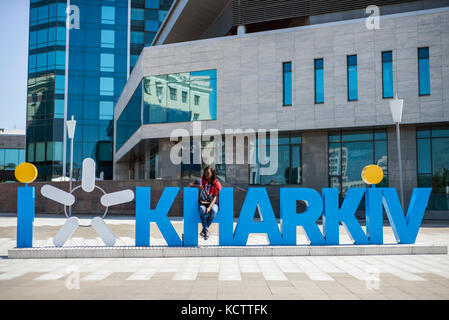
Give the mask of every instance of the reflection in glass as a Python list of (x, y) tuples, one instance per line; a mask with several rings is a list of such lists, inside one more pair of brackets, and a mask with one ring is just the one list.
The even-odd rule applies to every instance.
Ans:
[(361, 173), (364, 167), (368, 165), (375, 164), (381, 167), (384, 172), (384, 180), (376, 186), (388, 186), (387, 139), (385, 130), (377, 131), (375, 135), (373, 130), (370, 131), (343, 131), (338, 134), (335, 132), (329, 134), (329, 183), (331, 187), (338, 187), (343, 198), (345, 196), (349, 188), (363, 187), (367, 186), (361, 178)]
[[(432, 187), (431, 199), (429, 202), (429, 209), (434, 210), (449, 210), (449, 204), (449, 127), (437, 127), (417, 131), (417, 147), (418, 169), (418, 187)], [(423, 134), (430, 131), (431, 134)]]
[[(276, 173), (272, 175), (260, 175), (260, 168), (269, 167), (270, 165), (269, 159), (263, 160), (262, 163), (259, 162), (259, 154), (260, 148), (265, 148), (266, 157), (270, 157), (270, 138), (267, 137), (264, 144), (259, 145), (259, 139), (256, 139), (254, 152), (251, 153), (251, 162), (256, 164), (250, 164), (250, 184), (263, 185), (278, 185), (301, 184), (301, 137), (300, 133), (288, 133), (284, 134), (279, 134), (276, 145), (278, 154), (278, 167)], [(262, 164), (264, 161), (267, 164)]]
[[(143, 102), (144, 100), (143, 118), (144, 124), (180, 122), (199, 120), (216, 120), (216, 70), (201, 71), (186, 73), (182, 73), (145, 77), (143, 81), (144, 93)], [(181, 96), (178, 92), (182, 92)], [(190, 102), (187, 98), (190, 97)]]

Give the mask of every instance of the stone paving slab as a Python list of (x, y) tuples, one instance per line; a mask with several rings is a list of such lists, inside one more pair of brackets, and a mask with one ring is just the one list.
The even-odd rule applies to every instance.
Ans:
[(228, 256), (237, 257), (262, 256), (353, 256), (376, 255), (413, 255), (448, 254), (448, 247), (435, 245), (418, 245), (371, 245), (361, 246), (351, 245), (329, 246), (255, 246), (237, 247), (231, 246), (227, 247), (221, 246), (187, 247), (146, 247), (122, 246), (107, 247), (103, 246), (93, 247), (67, 247), (13, 248), (8, 250), (8, 259), (43, 259), (47, 258), (51, 259), (60, 258), (140, 258), (189, 257), (224, 257)]

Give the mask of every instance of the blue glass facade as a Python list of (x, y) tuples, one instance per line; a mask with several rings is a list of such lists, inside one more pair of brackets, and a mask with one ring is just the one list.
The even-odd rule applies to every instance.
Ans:
[(358, 87), (357, 66), (357, 55), (351, 55), (347, 57), (347, 73), (348, 97), (348, 101), (357, 101), (358, 99)]
[[(128, 54), (132, 65), (143, 46), (151, 44), (150, 38), (146, 35), (157, 31), (173, 1), (158, 0), (150, 2), (131, 0), (131, 24), (128, 26), (128, 0), (71, 0), (70, 5), (79, 9), (79, 29), (75, 23), (76, 11), (71, 12), (73, 26), (69, 31), (68, 71), (66, 67), (66, 0), (30, 0), (29, 62), (27, 122), (27, 161), (33, 162), (38, 168), (39, 178), (47, 180), (62, 175), (64, 130), (65, 94), (67, 95), (67, 119), (73, 115), (77, 122), (74, 141), (74, 178), (79, 176), (82, 160), (87, 157), (95, 158), (97, 165), (97, 176), (103, 171), (106, 179), (112, 179), (113, 109), (127, 80)], [(139, 43), (139, 50), (132, 44), (136, 31), (142, 31), (144, 35)], [(66, 155), (67, 165), (70, 158), (70, 143), (67, 143)], [(128, 27), (131, 32), (130, 46), (128, 48)], [(67, 81), (69, 90), (65, 93)], [(66, 80), (66, 70), (69, 74)]]
[(383, 98), (393, 98), (394, 85), (393, 84), (393, 58), (392, 51), (384, 51), (386, 52), (382, 52), (382, 70)]
[(154, 0), (150, 1), (146, 0), (131, 0), (131, 23), (130, 46), (130, 67), (131, 71), (137, 61), (138, 57), (145, 46), (150, 46), (158, 30), (165, 18), (174, 0)]
[[(113, 108), (127, 80), (127, 28), (128, 0), (102, 1), (72, 0), (70, 4), (79, 7), (80, 17), (80, 29), (70, 29), (69, 73), (68, 102), (67, 116), (70, 120), (72, 114), (77, 120), (74, 143), (74, 177), (78, 176), (83, 158), (92, 157), (97, 161), (97, 174), (103, 171), (106, 178), (112, 178), (112, 132)], [(70, 143), (67, 147), (67, 159), (70, 154)]]
[(26, 132), (27, 145), (26, 150), (26, 160), (35, 164), (39, 171), (40, 178), (48, 179), (55, 175), (60, 175), (62, 171), (62, 157), (64, 105), (66, 27), (65, 29), (66, 9), (66, 0), (39, 1), (33, 0), (30, 5), (29, 50), (28, 77)]
[(25, 149), (2, 148), (0, 148), (0, 149), (0, 170), (15, 170), (16, 166), (23, 162), (25, 162)]
[(418, 66), (419, 88), (419, 95), (421, 96), (426, 95), (430, 95), (430, 71), (429, 52), (429, 48), (418, 48)]

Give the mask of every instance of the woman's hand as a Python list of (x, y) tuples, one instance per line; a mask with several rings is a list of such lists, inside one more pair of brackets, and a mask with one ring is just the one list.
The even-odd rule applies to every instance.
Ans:
[(209, 206), (208, 208), (207, 206), (206, 213), (207, 214), (209, 214), (211, 209), (211, 206)]

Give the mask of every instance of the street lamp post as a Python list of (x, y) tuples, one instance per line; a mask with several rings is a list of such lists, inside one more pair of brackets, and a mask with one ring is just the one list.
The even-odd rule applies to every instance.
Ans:
[[(71, 120), (67, 121), (66, 124), (67, 124), (68, 136), (71, 141), (70, 161), (70, 171), (69, 176), (70, 174), (69, 187), (69, 192), (73, 191), (72, 190), (72, 184), (73, 164), (73, 143), (75, 130), (76, 124), (76, 120), (75, 122), (74, 117), (72, 114)], [(71, 216), (71, 206), (69, 209), (69, 216)]]
[(396, 126), (397, 145), (398, 153), (399, 172), (400, 182), (400, 192), (401, 206), (405, 211), (404, 204), (403, 181), (402, 163), (401, 154), (400, 132), (399, 125), (402, 120), (403, 104), (403, 99), (398, 99), (397, 92), (395, 98), (395, 99), (390, 101), (390, 110), (392, 115), (393, 121)]

